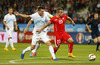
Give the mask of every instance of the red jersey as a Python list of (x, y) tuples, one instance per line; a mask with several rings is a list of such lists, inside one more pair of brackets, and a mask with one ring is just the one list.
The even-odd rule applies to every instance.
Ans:
[(54, 24), (54, 35), (62, 35), (65, 31), (65, 23), (66, 19), (68, 19), (67, 15), (63, 14), (63, 16), (59, 18), (56, 16), (52, 17), (50, 21), (52, 21), (50, 22)]

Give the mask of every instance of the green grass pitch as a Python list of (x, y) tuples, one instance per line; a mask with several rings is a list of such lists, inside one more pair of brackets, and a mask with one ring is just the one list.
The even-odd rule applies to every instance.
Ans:
[[(51, 60), (51, 56), (48, 48), (46, 44), (42, 44), (40, 48), (38, 49), (37, 53), (37, 57), (29, 57), (29, 55), (31, 52), (31, 51), (26, 53), (24, 59), (22, 60), (20, 59), (21, 51), (27, 47), (31, 45), (32, 44), (24, 43), (25, 44), (21, 43), (17, 43), (19, 44), (14, 44), (16, 49), (17, 49), (16, 51), (12, 51), (10, 46), (8, 47), (9, 51), (4, 51), (4, 48), (5, 44), (0, 44), (0, 65), (100, 65), (100, 52), (96, 52), (96, 45), (74, 45), (73, 54), (77, 57), (75, 58), (71, 58), (67, 56), (68, 54), (68, 45), (66, 44), (61, 44), (61, 45), (56, 55), (56, 57), (61, 61), (55, 61)], [(89, 61), (88, 59), (88, 55), (92, 53), (96, 55), (96, 60), (94, 61)], [(54, 47), (54, 44), (53, 45)]]

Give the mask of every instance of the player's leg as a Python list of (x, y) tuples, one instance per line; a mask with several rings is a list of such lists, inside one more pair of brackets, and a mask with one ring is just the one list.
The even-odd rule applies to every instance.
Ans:
[(56, 59), (54, 52), (54, 50), (52, 46), (50, 40), (49, 42), (50, 39), (46, 36), (48, 35), (43, 34), (45, 35), (41, 35), (41, 39), (46, 43), (49, 48), (49, 50), (52, 56), (53, 60), (59, 61), (57, 60), (59, 59)]
[(26, 52), (33, 50), (35, 47), (35, 45), (32, 45), (26, 48), (27, 49), (22, 50), (21, 59), (23, 59)]
[(6, 42), (6, 44), (4, 50), (7, 51), (8, 51), (8, 48), (7, 48), (9, 44), (9, 35), (10, 37), (9, 32), (10, 31), (6, 30), (8, 38)]
[(94, 43), (98, 45), (97, 46), (96, 51), (98, 51), (98, 47), (99, 45), (98, 41), (99, 41), (98, 37), (98, 33), (91, 33)]
[(67, 33), (66, 32), (63, 36), (63, 40), (66, 40), (68, 43), (69, 50), (68, 57), (70, 57), (75, 58), (75, 57), (72, 53), (73, 49), (73, 45), (74, 41), (71, 36)]
[(8, 48), (7, 48), (9, 44), (9, 42), (7, 38), (6, 44), (4, 50), (7, 51), (8, 51)]
[(17, 51), (16, 50), (14, 47), (12, 37), (13, 31), (9, 31), (9, 36), (10, 34), (9, 41), (9, 42), (13, 51)]
[(22, 50), (21, 59), (23, 59), (26, 52), (29, 51), (33, 50), (35, 48), (37, 40), (37, 36), (35, 34), (32, 38), (32, 41), (31, 46), (27, 47), (26, 49)]
[(39, 43), (38, 41), (35, 47), (35, 49), (33, 49), (30, 55), (30, 57), (34, 56), (35, 58), (37, 55), (37, 51), (40, 47), (41, 45), (40, 41)]
[(50, 41), (47, 41), (46, 43), (49, 48), (49, 50), (52, 56), (53, 60), (59, 61), (58, 60), (55, 56), (54, 50), (52, 46)]
[(96, 51), (99, 51), (100, 40), (100, 36), (98, 37), (97, 38), (98, 41)]
[(55, 45), (54, 50), (55, 55), (60, 46), (61, 40), (60, 41), (59, 37), (55, 36), (54, 39), (54, 40)]

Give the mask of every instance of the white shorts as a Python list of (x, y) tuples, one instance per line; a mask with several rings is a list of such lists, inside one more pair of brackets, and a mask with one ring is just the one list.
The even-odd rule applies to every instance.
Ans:
[(41, 33), (43, 34), (34, 34), (32, 37), (32, 43), (30, 44), (35, 45), (36, 45), (37, 41), (39, 41), (39, 40), (44, 42), (45, 43), (50, 40), (46, 33)]
[(7, 34), (8, 38), (11, 37), (12, 37), (13, 31), (13, 29), (9, 29), (9, 30), (6, 29)]

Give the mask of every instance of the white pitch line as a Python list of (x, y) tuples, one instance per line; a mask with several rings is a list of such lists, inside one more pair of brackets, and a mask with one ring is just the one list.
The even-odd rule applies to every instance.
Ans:
[[(51, 62), (35, 62), (37, 61), (33, 62), (17, 62), (23, 59), (15, 59), (17, 60), (12, 60), (8, 62), (11, 64), (23, 64), (36, 63), (93, 63), (97, 62), (95, 63), (99, 62), (100, 62), (100, 61), (92, 61), (94, 62), (88, 61), (65, 61), (67, 62), (63, 61), (65, 62), (61, 61), (57, 62), (58, 61), (53, 62), (55, 61)], [(29, 59), (47, 59), (51, 57), (39, 57), (37, 58), (26, 58)], [(63, 57), (58, 57), (61, 58)], [(26, 60), (26, 59), (25, 58), (25, 60)]]

